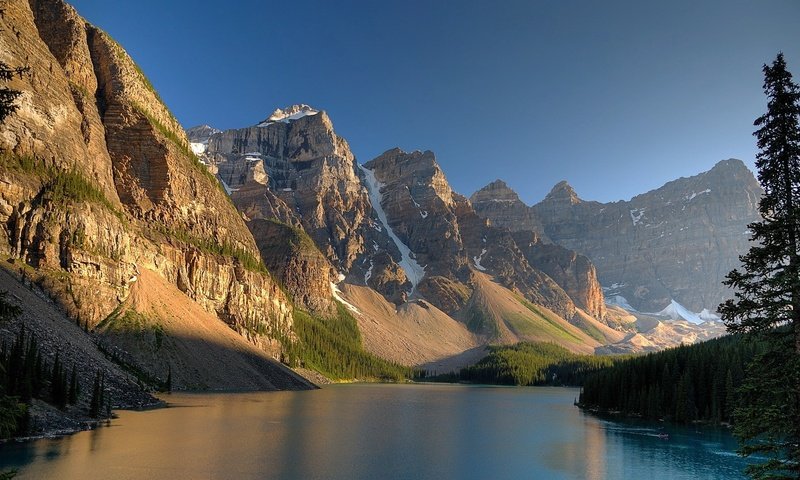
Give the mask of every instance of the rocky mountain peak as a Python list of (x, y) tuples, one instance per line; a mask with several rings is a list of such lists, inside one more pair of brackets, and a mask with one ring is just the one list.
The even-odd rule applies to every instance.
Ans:
[(742, 160), (734, 158), (729, 158), (731, 159), (722, 160), (716, 163), (709, 172), (719, 171), (740, 172), (744, 172), (751, 173), (750, 171)]
[(474, 193), (470, 198), (471, 203), (490, 201), (499, 202), (511, 202), (516, 203), (521, 201), (517, 193), (507, 185), (504, 181), (497, 179)]
[(569, 203), (553, 199), (568, 198), (575, 193), (565, 182), (559, 183), (544, 201), (533, 207), (545, 226), (545, 231), (553, 242), (586, 255), (596, 265), (600, 283), (611, 288), (609, 295), (621, 295), (636, 309), (643, 312), (658, 312), (675, 301), (693, 312), (699, 312), (703, 309), (714, 310), (720, 302), (730, 295), (730, 290), (722, 285), (723, 275), (739, 265), (737, 257), (749, 248), (749, 223), (758, 219), (757, 204), (762, 192), (754, 176), (740, 160), (731, 159), (718, 162), (711, 170), (692, 176), (670, 181), (661, 187), (634, 197), (630, 200), (607, 203), (583, 201)]
[(756, 178), (742, 160), (732, 158), (731, 159), (723, 160), (714, 165), (705, 175), (710, 179), (720, 179), (717, 181), (730, 182), (740, 182), (749, 188), (759, 189), (760, 187)]
[(187, 138), (188, 136), (190, 142), (207, 142), (211, 135), (222, 132), (220, 130), (206, 124), (195, 126), (186, 130)]
[(551, 189), (550, 193), (546, 196), (545, 201), (566, 201), (571, 204), (576, 204), (581, 203), (581, 201), (574, 189), (567, 181), (563, 180), (558, 183)]
[(208, 125), (205, 124), (196, 126), (189, 129), (185, 132), (190, 143), (190, 148), (195, 155), (200, 155), (206, 152), (209, 140), (211, 136), (222, 131)]
[(278, 108), (267, 118), (259, 123), (258, 126), (266, 126), (276, 122), (288, 123), (290, 122), (306, 116), (310, 116), (318, 114), (320, 111), (306, 104), (295, 104), (282, 109)]
[(453, 192), (443, 172), (437, 162), (433, 152), (416, 150), (412, 152), (406, 152), (399, 148), (392, 148), (364, 165), (367, 169), (375, 171), (376, 178), (383, 183), (387, 183), (390, 179), (401, 184), (414, 195), (421, 195), (421, 189), (429, 188), (448, 207), (454, 205)]

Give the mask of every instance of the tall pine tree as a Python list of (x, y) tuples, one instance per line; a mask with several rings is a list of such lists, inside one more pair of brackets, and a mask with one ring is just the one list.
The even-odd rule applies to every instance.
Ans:
[[(15, 112), (18, 108), (14, 101), (23, 93), (3, 85), (0, 89), (0, 124), (7, 117)], [(29, 67), (12, 67), (4, 62), (0, 61), (0, 80), (5, 81), (11, 80), (15, 75), (20, 77), (29, 70)]]
[(749, 225), (755, 245), (741, 259), (743, 269), (730, 272), (724, 284), (735, 288), (735, 297), (720, 306), (720, 312), (730, 332), (752, 333), (766, 340), (768, 348), (749, 365), (739, 396), (735, 417), (735, 432), (741, 444), (740, 453), (747, 456), (757, 453), (768, 458), (765, 462), (748, 467), (748, 473), (755, 478), (800, 478), (800, 248), (800, 113), (800, 90), (787, 70), (783, 54), (779, 54), (772, 65), (763, 65), (764, 91), (769, 99), (767, 113), (755, 120), (759, 152), (757, 158), (758, 178), (765, 192), (758, 207), (763, 220)]

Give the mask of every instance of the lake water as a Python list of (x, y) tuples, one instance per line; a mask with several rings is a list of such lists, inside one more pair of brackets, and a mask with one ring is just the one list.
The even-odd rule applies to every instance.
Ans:
[(0, 466), (19, 468), (19, 479), (268, 479), (517, 479), (740, 479), (744, 462), (734, 454), (735, 442), (726, 431), (666, 427), (670, 439), (660, 439), (658, 427), (606, 421), (584, 413), (572, 405), (577, 389), (541, 387), (518, 388), (441, 385), (394, 385), (359, 384), (329, 386), (317, 391), (227, 394), (172, 394), (165, 398), (174, 407), (144, 412), (121, 411), (111, 426), (66, 437), (0, 446)]

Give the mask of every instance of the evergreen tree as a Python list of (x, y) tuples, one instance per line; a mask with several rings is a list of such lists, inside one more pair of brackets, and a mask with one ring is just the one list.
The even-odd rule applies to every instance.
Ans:
[(743, 270), (734, 270), (728, 274), (725, 284), (735, 289), (735, 297), (720, 306), (720, 312), (730, 332), (752, 333), (765, 340), (767, 347), (749, 366), (738, 399), (738, 407), (735, 413), (735, 432), (740, 442), (740, 453), (746, 456), (756, 453), (770, 458), (766, 462), (748, 467), (747, 472), (755, 478), (800, 478), (800, 248), (800, 104), (800, 90), (787, 70), (783, 54), (779, 54), (772, 65), (763, 65), (765, 95), (769, 98), (767, 112), (755, 121), (759, 152), (757, 158), (758, 178), (765, 192), (758, 207), (763, 220), (749, 225), (755, 245), (741, 258)]
[(733, 421), (732, 415), (734, 411), (736, 403), (736, 391), (734, 387), (732, 372), (728, 370), (726, 375), (725, 392), (726, 393), (725, 402), (726, 409), (724, 410), (729, 414), (724, 417), (729, 422)]
[[(8, 394), (11, 385), (13, 384), (14, 378), (8, 368), (12, 363), (15, 346), (17, 353), (20, 357), (14, 362), (18, 363), (24, 350), (22, 343), (18, 339), (8, 357), (4, 355), (0, 367), (0, 371), (6, 378), (6, 382), (0, 382), (0, 439), (7, 438), (18, 432), (21, 420), (26, 416), (26, 406), (18, 401), (18, 398)], [(0, 292), (0, 323), (6, 322), (11, 320), (21, 313), (21, 309), (17, 306), (8, 302), (5, 297), (8, 292)], [(0, 476), (8, 473), (4, 473), (0, 472)]]
[[(18, 107), (14, 102), (21, 95), (20, 91), (5, 86), (0, 88), (0, 124), (7, 117), (17, 111)], [(0, 61), (0, 80), (5, 81), (11, 80), (15, 75), (20, 77), (29, 70), (29, 67), (11, 67), (4, 62)]]
[(100, 411), (102, 404), (102, 392), (101, 377), (101, 373), (98, 371), (95, 378), (93, 387), (93, 391), (92, 396), (90, 402), (89, 415), (96, 418), (100, 416)]
[(73, 365), (71, 374), (69, 392), (68, 403), (74, 405), (77, 403), (79, 392), (79, 385), (77, 377), (77, 372), (76, 365)]

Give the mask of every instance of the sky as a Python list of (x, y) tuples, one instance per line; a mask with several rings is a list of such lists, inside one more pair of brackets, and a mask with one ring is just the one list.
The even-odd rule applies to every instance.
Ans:
[(761, 68), (781, 51), (800, 82), (800, 0), (645, 1), (469, 0), (338, 1), (206, 0), (71, 0), (80, 14), (116, 38), (140, 65), (171, 110), (186, 128), (204, 123), (222, 129), (252, 126), (280, 107), (303, 102), (328, 112), (338, 134), (347, 139), (359, 162), (364, 163), (391, 148), (433, 151), (454, 190), (467, 196), (496, 178), (504, 179), (529, 205), (542, 199), (558, 181), (567, 180), (583, 199), (605, 201), (628, 199), (678, 177), (694, 175), (727, 158), (741, 158), (752, 168), (756, 152), (752, 121), (766, 110)]

